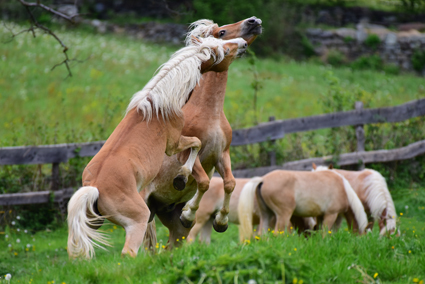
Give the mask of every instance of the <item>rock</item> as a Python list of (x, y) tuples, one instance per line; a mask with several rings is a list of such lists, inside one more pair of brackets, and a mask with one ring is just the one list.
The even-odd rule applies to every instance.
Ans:
[(72, 17), (76, 15), (78, 15), (78, 10), (77, 6), (73, 5), (62, 5), (58, 7), (57, 11), (66, 15), (70, 17)]
[(397, 35), (394, 33), (388, 33), (385, 38), (384, 41), (384, 48), (386, 49), (390, 49), (394, 48), (394, 47), (397, 43)]
[(398, 26), (398, 30), (401, 31), (407, 31), (414, 30), (421, 31), (425, 30), (425, 23), (405, 23), (407, 24), (402, 24)]
[(356, 38), (356, 30), (349, 28), (340, 28), (335, 31), (336, 34), (341, 37), (344, 38), (350, 37), (354, 39)]

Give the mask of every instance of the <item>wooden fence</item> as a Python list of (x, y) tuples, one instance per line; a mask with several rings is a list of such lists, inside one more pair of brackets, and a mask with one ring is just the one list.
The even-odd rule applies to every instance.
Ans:
[[(270, 121), (250, 128), (234, 130), (233, 135), (232, 146), (245, 145), (274, 140), (283, 138), (286, 133), (291, 133), (315, 130), (334, 127), (349, 126), (356, 126), (357, 146), (357, 152), (343, 154), (338, 157), (338, 165), (347, 165), (393, 161), (407, 159), (420, 155), (425, 154), (425, 140), (417, 142), (402, 148), (390, 150), (364, 151), (364, 134), (363, 125), (367, 124), (389, 122), (389, 123), (398, 122), (420, 116), (425, 116), (425, 99), (420, 99), (393, 107), (369, 109), (363, 109), (362, 102), (357, 102), (353, 111), (340, 112), (286, 120), (275, 120), (271, 117)], [(52, 164), (52, 176), (51, 191), (58, 191), (59, 169), (59, 164), (66, 162), (71, 158), (93, 156), (99, 151), (105, 141), (65, 144), (38, 146), (10, 147), (0, 148), (0, 165), (35, 164)], [(238, 170), (234, 171), (235, 177), (250, 177), (256, 175), (263, 175), (268, 172), (275, 169), (309, 170), (312, 162), (322, 165), (332, 161), (332, 156), (289, 162), (279, 166), (275, 165), (275, 154), (270, 152), (271, 166), (252, 169)], [(9, 194), (0, 196), (0, 205), (9, 205), (18, 204), (11, 201), (20, 199), (18, 195)], [(66, 189), (67, 194), (62, 194), (62, 198), (68, 198), (70, 190)]]

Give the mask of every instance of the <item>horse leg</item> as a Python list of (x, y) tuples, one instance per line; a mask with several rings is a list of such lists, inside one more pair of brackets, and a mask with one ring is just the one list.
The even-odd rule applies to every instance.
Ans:
[(332, 229), (332, 227), (337, 219), (338, 218), (338, 214), (325, 214), (323, 218), (323, 228), (325, 235), (327, 231)]
[(348, 229), (353, 231), (354, 232), (358, 232), (358, 227), (354, 214), (350, 208), (344, 215), (345, 219), (346, 217), (347, 225)]
[(185, 228), (191, 228), (194, 224), (196, 216), (196, 212), (198, 209), (202, 198), (204, 194), (209, 188), (210, 178), (204, 170), (198, 157), (197, 156), (194, 166), (192, 174), (197, 183), (197, 190), (193, 198), (188, 201), (181, 211), (183, 211), (180, 217), (181, 222)]
[(173, 185), (175, 189), (180, 191), (184, 189), (188, 180), (188, 176), (192, 173), (192, 169), (199, 151), (201, 148), (201, 141), (196, 137), (190, 137), (181, 135), (179, 139), (178, 145), (170, 151), (166, 151), (167, 155), (171, 155), (179, 153), (191, 147), (189, 156), (186, 161), (184, 165), (180, 168), (179, 172), (173, 180)]
[(223, 179), (224, 187), (224, 191), (225, 193), (222, 207), (219, 212), (216, 216), (214, 220), (213, 225), (214, 229), (218, 232), (225, 232), (228, 227), (228, 217), (230, 201), (231, 195), (235, 187), (236, 183), (235, 179), (231, 170), (231, 162), (229, 148), (223, 152), (223, 153), (221, 158), (216, 165), (217, 170)]
[(150, 210), (137, 191), (134, 189), (134, 194), (126, 195), (125, 198), (118, 203), (110, 198), (103, 199), (99, 198), (99, 209), (104, 216), (111, 216), (107, 219), (125, 228), (126, 233), (125, 242), (122, 252), (122, 256), (128, 255), (132, 257), (136, 257), (139, 249), (143, 242), (147, 227), (150, 214)]
[(211, 240), (211, 235), (213, 224), (213, 219), (210, 218), (204, 225), (201, 230), (200, 240), (205, 243), (208, 244), (210, 244)]
[(338, 231), (340, 228), (342, 221), (343, 216), (340, 214), (338, 214), (338, 217), (336, 219), (334, 224), (332, 228), (333, 231), (338, 232)]
[(276, 216), (276, 223), (274, 231), (275, 231), (274, 234), (277, 235), (281, 233), (279, 232), (283, 232), (286, 230), (289, 232), (287, 233), (291, 233), (291, 224), (290, 220), (293, 212), (293, 210), (282, 210), (282, 212), (277, 213)]
[(168, 212), (158, 212), (157, 215), (160, 220), (163, 224), (165, 226), (169, 229), (169, 233), (168, 248), (177, 247), (182, 245), (184, 240), (189, 235), (190, 229), (183, 227), (179, 219), (182, 211), (183, 204), (177, 204), (173, 210)]

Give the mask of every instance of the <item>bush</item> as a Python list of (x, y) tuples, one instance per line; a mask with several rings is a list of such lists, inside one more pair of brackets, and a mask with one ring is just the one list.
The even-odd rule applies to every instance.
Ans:
[(337, 50), (330, 50), (327, 56), (327, 63), (333, 66), (337, 66), (337, 67), (341, 66), (345, 64), (347, 60), (344, 54)]
[(418, 72), (423, 72), (423, 71), (425, 68), (425, 51), (420, 50), (416, 50), (413, 55), (411, 59), (412, 64), (415, 71), (416, 70)]
[(370, 48), (374, 50), (376, 50), (379, 46), (381, 42), (380, 38), (377, 36), (379, 35), (371, 34), (370, 33), (364, 42), (365, 45)]
[(393, 64), (387, 64), (383, 66), (383, 71), (387, 74), (394, 75), (398, 75), (400, 73), (400, 69), (397, 65)]
[(362, 56), (357, 59), (353, 62), (350, 65), (352, 69), (357, 70), (371, 69), (372, 70), (382, 70), (383, 66), (384, 66), (383, 61), (378, 55), (373, 55), (369, 56)]

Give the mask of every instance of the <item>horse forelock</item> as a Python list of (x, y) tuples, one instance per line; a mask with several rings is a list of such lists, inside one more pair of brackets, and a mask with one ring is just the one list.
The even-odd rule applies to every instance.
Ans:
[(189, 31), (186, 35), (186, 37), (185, 42), (186, 46), (192, 45), (192, 37), (205, 38), (211, 36), (214, 29), (218, 27), (217, 23), (216, 25), (212, 20), (205, 19), (201, 19), (201, 20), (196, 21), (189, 25)]
[[(157, 117), (161, 114), (164, 119), (168, 120), (171, 115), (182, 116), (181, 109), (188, 99), (190, 93), (199, 81), (201, 77), (200, 69), (202, 62), (206, 61), (213, 57), (215, 64), (222, 61), (224, 57), (223, 41), (213, 38), (202, 39), (199, 43), (180, 49), (174, 54), (169, 61), (160, 66), (156, 74), (146, 85), (143, 89), (135, 94), (127, 108), (127, 113), (134, 108), (141, 112), (144, 117), (144, 119), (148, 121), (152, 119), (152, 112), (155, 112)], [(215, 52), (212, 51), (215, 47)]]

